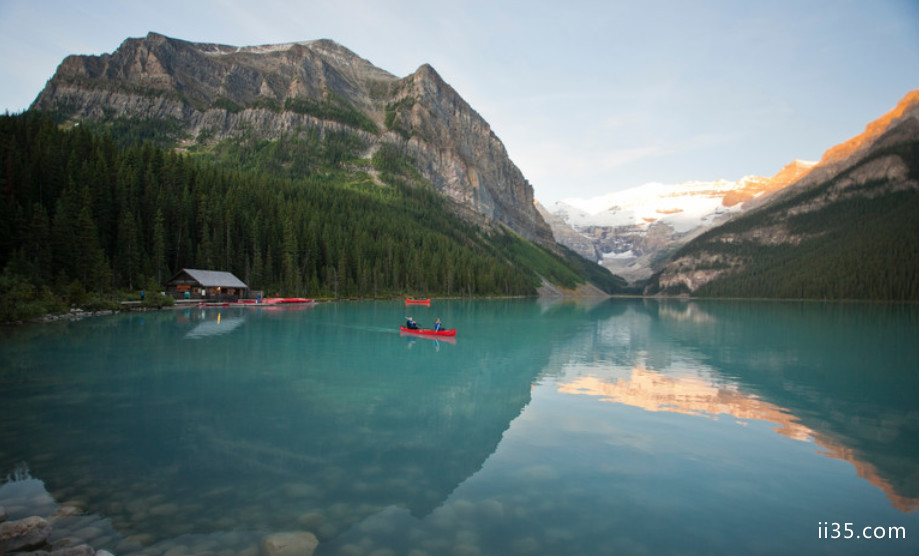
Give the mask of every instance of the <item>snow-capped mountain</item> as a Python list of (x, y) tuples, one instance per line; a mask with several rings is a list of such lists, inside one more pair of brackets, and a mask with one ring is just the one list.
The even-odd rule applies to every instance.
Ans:
[(641, 280), (650, 277), (656, 260), (713, 226), (721, 223), (742, 212), (748, 201), (761, 198), (792, 183), (810, 171), (815, 163), (795, 160), (771, 178), (748, 176), (739, 180), (691, 181), (673, 185), (651, 183), (589, 199), (571, 198), (562, 200), (543, 213), (558, 241), (588, 258), (594, 260), (630, 281)]
[(569, 198), (557, 203), (552, 212), (562, 216), (573, 227), (601, 227), (646, 226), (656, 222), (668, 223), (677, 233), (685, 233), (722, 215), (740, 210), (740, 205), (724, 206), (723, 201), (726, 194), (744, 186), (748, 182), (764, 179), (756, 177), (747, 177), (737, 182), (722, 180), (707, 182), (695, 181), (672, 185), (653, 183), (589, 199)]

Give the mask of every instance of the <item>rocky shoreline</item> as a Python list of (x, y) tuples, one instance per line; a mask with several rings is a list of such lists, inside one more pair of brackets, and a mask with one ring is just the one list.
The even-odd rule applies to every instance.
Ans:
[(43, 481), (30, 477), (27, 472), (18, 472), (0, 481), (0, 556), (185, 556), (192, 554), (203, 556), (312, 556), (319, 543), (318, 537), (308, 530), (227, 532), (221, 533), (181, 534), (174, 538), (158, 540), (152, 535), (144, 533), (127, 534), (119, 529), (112, 518), (85, 511), (80, 500), (57, 501), (45, 488)]
[[(15, 520), (8, 520), (8, 515), (3, 506), (0, 506), (0, 556), (116, 556), (111, 552), (105, 549), (96, 550), (81, 539), (80, 532), (92, 528), (87, 526), (77, 531), (70, 531), (71, 527), (61, 527), (61, 532), (55, 529), (58, 523), (82, 514), (78, 507), (64, 505), (59, 507), (53, 515), (45, 517), (35, 515)], [(259, 547), (252, 547), (253, 556), (311, 556), (320, 542), (313, 533), (301, 531), (271, 533), (263, 537)], [(129, 553), (138, 553), (136, 549), (140, 548), (140, 554), (145, 552), (137, 542), (128, 540), (130, 544), (138, 545), (128, 549)], [(166, 554), (182, 554), (170, 549)], [(180, 551), (182, 547), (174, 547)]]
[(197, 306), (197, 302), (193, 303), (178, 301), (173, 305), (166, 305), (162, 307), (156, 307), (142, 306), (140, 302), (134, 301), (122, 301), (120, 309), (112, 310), (112, 309), (92, 311), (79, 308), (74, 308), (67, 312), (63, 313), (48, 313), (35, 318), (23, 321), (16, 321), (1, 323), (7, 325), (18, 325), (30, 323), (46, 323), (60, 321), (78, 321), (86, 318), (111, 315), (128, 312), (137, 312), (156, 311), (178, 309), (186, 309), (193, 306)]
[(67, 515), (67, 510), (64, 506), (54, 515), (45, 518), (38, 516), (32, 516), (8, 522), (8, 516), (4, 508), (0, 505), (0, 555), (11, 556), (19, 555), (28, 556), (114, 556), (106, 550), (97, 550), (73, 537), (64, 537), (51, 542), (51, 537), (54, 530), (53, 523), (58, 519)]
[(46, 314), (29, 322), (53, 322), (63, 320), (75, 321), (90, 317), (110, 315), (119, 313), (123, 311), (108, 310), (98, 311), (88, 311), (81, 309), (73, 309), (67, 313), (52, 313)]

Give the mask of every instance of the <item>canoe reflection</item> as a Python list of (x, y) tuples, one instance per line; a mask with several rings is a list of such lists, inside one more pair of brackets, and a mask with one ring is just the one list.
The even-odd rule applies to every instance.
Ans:
[(434, 336), (414, 334), (405, 332), (400, 332), (400, 336), (410, 340), (410, 344), (419, 339), (433, 341), (436, 345), (441, 342), (456, 345), (456, 338), (448, 336)]

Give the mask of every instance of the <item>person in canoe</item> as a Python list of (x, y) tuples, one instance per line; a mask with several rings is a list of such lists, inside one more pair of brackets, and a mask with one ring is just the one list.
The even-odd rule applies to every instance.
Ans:
[(419, 328), (417, 324), (410, 315), (406, 320), (406, 324), (405, 327), (409, 329), (417, 329)]
[(441, 322), (440, 318), (436, 318), (434, 325), (434, 331), (438, 331), (443, 330), (443, 326)]

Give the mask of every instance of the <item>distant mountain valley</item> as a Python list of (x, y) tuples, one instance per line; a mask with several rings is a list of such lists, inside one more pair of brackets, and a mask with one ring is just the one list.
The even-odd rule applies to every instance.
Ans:
[(770, 178), (748, 176), (736, 181), (693, 181), (672, 185), (652, 183), (590, 199), (565, 199), (548, 208), (539, 205), (538, 209), (551, 227), (556, 240), (583, 256), (607, 268), (613, 273), (633, 282), (645, 280), (653, 274), (655, 266), (676, 249), (704, 231), (720, 224), (743, 212), (752, 201), (761, 199), (789, 185), (807, 174), (817, 163), (795, 160)]
[[(714, 273), (710, 267), (721, 267), (725, 264), (720, 256), (709, 257), (706, 261), (679, 259), (677, 255), (683, 247), (701, 241), (700, 236), (718, 233), (727, 223), (742, 219), (749, 213), (777, 210), (793, 214), (812, 214), (816, 212), (809, 197), (800, 195), (816, 188), (828, 188), (837, 192), (826, 195), (819, 207), (827, 208), (844, 199), (877, 199), (895, 191), (914, 192), (918, 189), (919, 91), (912, 91), (891, 111), (868, 125), (863, 133), (829, 149), (818, 162), (792, 161), (772, 177), (747, 176), (735, 182), (720, 180), (708, 182), (692, 181), (671, 185), (653, 183), (590, 199), (565, 199), (548, 208), (539, 206), (539, 210), (551, 227), (556, 240), (631, 282), (641, 285), (650, 279), (652, 292), (697, 293), (701, 286), (733, 272), (729, 266)], [(748, 234), (761, 244), (796, 244), (803, 239), (770, 221), (769, 226)], [(685, 270), (674, 270), (674, 259), (682, 260), (681, 265), (699, 269), (695, 276), (687, 276)], [(662, 287), (653, 276), (665, 268), (664, 276), (674, 276)], [(892, 264), (902, 268), (915, 258), (913, 250), (906, 248), (913, 256)], [(918, 209), (913, 216), (913, 230), (919, 230), (919, 213)], [(916, 233), (907, 233), (905, 241), (916, 242)], [(807, 239), (830, 238), (825, 231)], [(739, 268), (743, 265), (736, 258), (731, 264)], [(724, 238), (723, 242), (736, 243), (736, 238)], [(910, 295), (919, 295), (917, 284)], [(841, 178), (844, 185), (831, 185)], [(853, 180), (862, 186), (852, 188)]]

